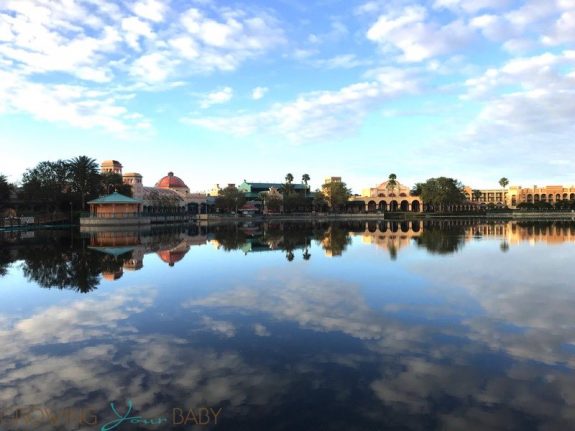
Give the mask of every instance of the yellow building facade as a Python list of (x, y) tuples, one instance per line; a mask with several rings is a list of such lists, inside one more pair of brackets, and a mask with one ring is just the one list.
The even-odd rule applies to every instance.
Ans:
[(375, 187), (362, 190), (361, 196), (355, 196), (350, 199), (351, 202), (364, 202), (366, 211), (370, 212), (381, 211), (404, 211), (419, 212), (423, 211), (423, 206), (420, 197), (411, 195), (411, 189), (397, 181), (392, 185), (389, 181), (385, 181)]
[(545, 202), (553, 204), (565, 200), (575, 200), (575, 186), (553, 185), (541, 187), (535, 185), (531, 187), (512, 186), (506, 189), (477, 189), (482, 193), (479, 198), (474, 197), (472, 187), (465, 187), (464, 191), (469, 201), (486, 205), (492, 204), (504, 207), (515, 208), (521, 203), (528, 203)]

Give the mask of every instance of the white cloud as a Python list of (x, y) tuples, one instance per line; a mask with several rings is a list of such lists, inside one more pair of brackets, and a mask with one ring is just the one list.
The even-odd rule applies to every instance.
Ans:
[(220, 90), (207, 94), (201, 102), (200, 104), (201, 108), (205, 109), (217, 104), (223, 104), (229, 102), (233, 97), (233, 89), (230, 87), (225, 87)]
[(121, 135), (127, 134), (135, 128), (148, 128), (149, 124), (148, 120), (139, 116), (133, 117), (134, 113), (131, 113), (119, 103), (122, 96), (105, 91), (94, 90), (78, 85), (50, 84), (51, 85), (30, 82), (21, 77), (0, 70), (0, 112), (23, 112), (29, 114), (36, 119), (62, 123), (67, 123), (80, 128), (101, 128), (110, 132)]
[(188, 117), (183, 120), (190, 124), (218, 131), (240, 135), (256, 133), (279, 134), (294, 142), (321, 140), (335, 136), (339, 137), (353, 133), (361, 126), (363, 120), (373, 107), (377, 106), (394, 97), (415, 92), (418, 84), (408, 72), (397, 69), (388, 69), (376, 71), (374, 80), (353, 84), (334, 91), (319, 91), (302, 94), (295, 101), (284, 103), (275, 103), (268, 111), (252, 114), (242, 114), (230, 117)]
[(318, 59), (311, 62), (314, 67), (329, 69), (350, 69), (368, 65), (372, 63), (371, 61), (364, 59), (360, 59), (354, 54), (341, 54), (339, 55), (325, 59)]
[(394, 12), (381, 15), (369, 29), (367, 33), (368, 39), (379, 44), (385, 50), (396, 49), (403, 53), (402, 59), (409, 62), (417, 62), (440, 55), (449, 54), (469, 42), (473, 36), (473, 30), (466, 25), (462, 20), (456, 20), (444, 25), (438, 24), (429, 20), (427, 10), (421, 6), (408, 6), (398, 12)]
[(252, 90), (251, 97), (254, 100), (259, 100), (263, 98), (267, 93), (270, 90), (266, 87), (260, 87), (258, 86)]
[(236, 328), (231, 322), (219, 320), (216, 320), (208, 316), (203, 316), (202, 321), (204, 327), (208, 330), (216, 333), (228, 338), (234, 337), (236, 334)]
[(463, 12), (473, 14), (485, 9), (497, 10), (502, 9), (506, 9), (512, 2), (512, 0), (435, 0), (433, 7), (438, 9), (443, 8), (449, 9), (456, 12)]
[(159, 1), (161, 0), (143, 0), (136, 2), (133, 6), (133, 10), (136, 15), (154, 22), (160, 22), (164, 20), (164, 16), (167, 11), (167, 5), (169, 2), (169, 0)]
[(131, 67), (131, 74), (135, 77), (143, 81), (152, 83), (157, 82), (162, 82), (168, 79), (169, 75), (180, 62), (178, 60), (172, 59), (168, 52), (162, 51), (161, 51), (143, 55), (136, 60)]
[[(486, 167), (497, 166), (503, 153), (514, 154), (514, 163), (508, 166), (508, 175), (523, 178), (534, 173), (539, 177), (554, 178), (558, 173), (554, 161), (574, 157), (572, 138), (575, 134), (575, 92), (575, 51), (564, 51), (558, 54), (547, 53), (535, 56), (511, 59), (500, 67), (489, 69), (479, 76), (466, 81), (467, 91), (461, 98), (465, 101), (470, 100), (479, 105), (478, 113), (467, 122), (461, 124), (461, 132), (440, 143), (434, 142), (433, 146), (441, 156), (436, 158), (432, 156), (427, 159), (427, 163), (436, 164), (440, 161), (455, 170), (461, 170), (461, 166), (486, 172)], [(546, 156), (543, 160), (540, 156), (541, 148), (545, 148)], [(463, 147), (467, 150), (464, 156), (460, 153)], [(422, 152), (430, 152), (428, 147)]]
[[(0, 70), (3, 76), (11, 75), (10, 80), (18, 80), (18, 86), (10, 91), (16, 93), (32, 88), (39, 92), (42, 103), (35, 103), (34, 98), (25, 102), (12, 99), (1, 101), (4, 111), (8, 106), (20, 112), (29, 112), (36, 117), (50, 121), (65, 121), (74, 126), (90, 124), (110, 130), (122, 129), (121, 115), (115, 119), (109, 112), (127, 109), (117, 99), (96, 107), (93, 100), (84, 100), (79, 96), (72, 107), (71, 99), (50, 112), (42, 112), (49, 100), (62, 102), (63, 96), (58, 96), (54, 90), (64, 79), (76, 78), (84, 82), (72, 84), (78, 93), (85, 95), (94, 89), (110, 95), (120, 87), (155, 89), (170, 88), (173, 82), (192, 75), (209, 73), (213, 71), (233, 71), (247, 60), (258, 56), (284, 42), (283, 32), (277, 20), (267, 12), (204, 4), (202, 10), (195, 7), (175, 10), (179, 4), (156, 0), (141, 0), (124, 7), (111, 0), (55, 0), (48, 2), (37, 0), (24, 1), (8, 0), (0, 4)], [(99, 113), (90, 122), (82, 112), (95, 110)], [(67, 109), (71, 110), (69, 117), (62, 113)], [(173, 13), (178, 19), (166, 20)]]
[(575, 6), (573, 10), (564, 12), (554, 24), (549, 33), (541, 38), (542, 42), (547, 45), (558, 45), (564, 43), (571, 43), (575, 42)]
[(124, 31), (125, 38), (130, 47), (139, 52), (141, 49), (139, 42), (140, 37), (147, 38), (154, 38), (155, 36), (149, 24), (143, 21), (136, 17), (130, 17), (122, 20), (121, 26)]

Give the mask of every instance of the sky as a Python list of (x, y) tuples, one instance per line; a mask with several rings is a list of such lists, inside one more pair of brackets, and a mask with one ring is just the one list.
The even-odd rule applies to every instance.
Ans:
[(109, 158), (121, 161), (125, 171), (142, 173), (145, 185), (152, 185), (170, 170), (183, 179), (194, 192), (208, 190), (215, 184), (240, 183), (244, 180), (281, 182), (289, 171), (298, 182), (303, 174), (310, 174), (312, 189), (320, 186), (326, 176), (340, 176), (357, 193), (384, 181), (393, 172), (407, 186), (440, 175), (453, 177), (474, 188), (498, 186), (499, 177), (509, 177), (511, 185), (575, 184), (575, 0), (367, 0), (277, 0), (273, 1), (173, 0), (0, 0), (0, 172), (13, 182), (21, 181), (22, 172), (40, 162), (87, 155), (100, 162)]

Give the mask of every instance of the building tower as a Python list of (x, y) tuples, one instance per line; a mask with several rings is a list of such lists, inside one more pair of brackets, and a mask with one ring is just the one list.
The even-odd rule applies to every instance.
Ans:
[(122, 170), (123, 166), (122, 165), (119, 161), (113, 160), (106, 160), (101, 163), (101, 172), (104, 173), (112, 173), (122, 175)]
[(142, 174), (130, 172), (132, 173), (127, 173), (123, 175), (123, 183), (131, 186), (132, 190), (132, 196), (134, 199), (138, 199), (142, 200), (144, 196), (144, 189), (142, 179), (143, 179)]

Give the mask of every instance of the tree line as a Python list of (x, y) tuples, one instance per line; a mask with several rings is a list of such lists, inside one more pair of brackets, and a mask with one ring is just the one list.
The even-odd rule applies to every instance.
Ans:
[[(131, 187), (123, 183), (122, 176), (114, 173), (101, 173), (95, 159), (83, 155), (68, 160), (42, 161), (32, 168), (27, 169), (22, 176), (21, 185), (18, 189), (17, 203), (23, 209), (33, 211), (68, 211), (72, 209), (82, 211), (86, 209), (86, 202), (101, 195), (115, 191), (131, 197)], [(4, 175), (0, 175), (0, 207), (7, 207), (10, 194), (15, 188), (14, 184), (9, 184)]]
[[(313, 192), (308, 192), (308, 184), (311, 179), (309, 174), (303, 174), (301, 181), (305, 185), (303, 193), (296, 191), (293, 182), (295, 177), (289, 172), (284, 179), (281, 192), (276, 194), (269, 191), (261, 192), (256, 199), (266, 211), (274, 213), (281, 212), (288, 213), (332, 210), (338, 212), (346, 203), (351, 195), (351, 191), (344, 182), (334, 182), (323, 184), (321, 189), (317, 189)], [(216, 198), (216, 208), (225, 212), (238, 212), (247, 202), (246, 195), (235, 186), (230, 185), (221, 190)]]

